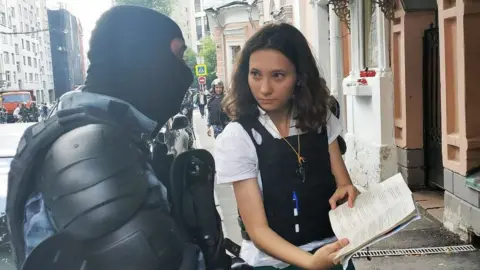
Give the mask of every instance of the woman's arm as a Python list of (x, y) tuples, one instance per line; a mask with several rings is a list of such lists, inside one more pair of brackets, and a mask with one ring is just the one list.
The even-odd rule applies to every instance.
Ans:
[(337, 140), (336, 139), (333, 143), (329, 144), (329, 150), (331, 166), (331, 169), (336, 181), (338, 187), (339, 186), (352, 185), (352, 182), (349, 175), (343, 159), (341, 153)]
[(285, 240), (272, 230), (268, 225), (261, 194), (256, 178), (252, 178), (246, 180), (234, 182), (233, 185), (238, 208), (248, 234), (255, 246), (271, 256), (289, 264), (294, 265), (303, 269), (311, 269), (313, 255), (299, 248)]
[(338, 201), (343, 201), (347, 196), (349, 207), (353, 207), (354, 202), (358, 194), (358, 190), (353, 185), (344, 162), (343, 160), (337, 140), (336, 140), (329, 144), (329, 149), (331, 166), (331, 170), (334, 176), (337, 185), (337, 189), (329, 201), (332, 209), (335, 209)]

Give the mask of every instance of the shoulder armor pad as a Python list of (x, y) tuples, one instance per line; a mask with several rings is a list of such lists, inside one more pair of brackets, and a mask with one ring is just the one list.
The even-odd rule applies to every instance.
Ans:
[(98, 237), (124, 224), (140, 206), (146, 197), (148, 186), (144, 155), (133, 142), (131, 138), (120, 132), (118, 128), (103, 124), (92, 124), (79, 127), (64, 134), (55, 141), (46, 155), (42, 168), (39, 190), (43, 193), (46, 205), (52, 214), (52, 218), (59, 230), (65, 230), (73, 235), (78, 239), (90, 239)]
[[(85, 106), (69, 109), (61, 110), (45, 121), (36, 124), (26, 129), (19, 143), (16, 154), (11, 163), (8, 179), (7, 201), (6, 206), (7, 224), (10, 235), (10, 240), (16, 265), (19, 269), (24, 259), (24, 246), (23, 231), (24, 209), (25, 204), (28, 198), (36, 188), (35, 182), (36, 174), (40, 167), (47, 151), (53, 142), (63, 134), (82, 126), (101, 123), (107, 125), (114, 125), (119, 126), (123, 123), (118, 123), (112, 120), (111, 114), (107, 111), (103, 111), (92, 107)], [(126, 136), (127, 132), (120, 132), (117, 136)]]

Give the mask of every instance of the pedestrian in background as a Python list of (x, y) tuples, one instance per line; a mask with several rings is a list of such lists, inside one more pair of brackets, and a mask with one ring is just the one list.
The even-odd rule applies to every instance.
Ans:
[(198, 92), (197, 98), (197, 102), (202, 119), (203, 117), (204, 119), (205, 111), (205, 107), (207, 103), (207, 97), (205, 94), (203, 89), (200, 89)]
[[(320, 75), (313, 55), (306, 39), (299, 30), (289, 24), (282, 23), (265, 26), (247, 41), (238, 61), (231, 88), (226, 95), (223, 108), (232, 121), (217, 138), (215, 145), (215, 159), (218, 183), (232, 183), (243, 226), (241, 256), (247, 263), (257, 269), (343, 269), (333, 261), (338, 251), (349, 242), (346, 238), (337, 241), (331, 227), (328, 212), (336, 207), (338, 201), (346, 199), (351, 208), (358, 193), (350, 179), (341, 155), (337, 139), (342, 130), (341, 122), (328, 110), (328, 101), (330, 94), (325, 81)], [(355, 269), (350, 262), (348, 269)]]
[(229, 121), (228, 117), (225, 113), (222, 108), (222, 103), (224, 96), (224, 84), (222, 80), (216, 79), (212, 84), (213, 88), (213, 92), (210, 97), (207, 104), (208, 109), (207, 128), (207, 132), (208, 136), (211, 136), (211, 132), (213, 128), (214, 139), (223, 131), (223, 130)]

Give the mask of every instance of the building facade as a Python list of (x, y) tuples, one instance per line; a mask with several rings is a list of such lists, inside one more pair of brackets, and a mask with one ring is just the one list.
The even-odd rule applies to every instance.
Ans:
[(255, 32), (259, 28), (260, 22), (260, 10), (257, 5), (257, 1), (233, 1), (212, 0), (206, 1), (205, 9), (217, 48), (217, 65), (216, 76), (228, 84), (235, 67), (235, 61), (244, 44)]
[(179, 26), (183, 34), (184, 40), (188, 47), (192, 47), (193, 43), (192, 42), (192, 32), (191, 28), (194, 22), (191, 17), (191, 9), (193, 6), (193, 0), (178, 0), (173, 7), (172, 12), (170, 16)]
[(61, 8), (57, 10), (48, 10), (48, 15), (50, 27), (51, 50), (52, 56), (55, 91), (55, 95), (58, 97), (69, 91), (73, 90), (76, 85), (82, 85), (84, 82), (84, 68), (82, 64), (84, 56), (81, 52), (81, 43), (77, 18), (67, 11), (66, 9)]
[(210, 26), (209, 23), (208, 18), (204, 10), (205, 10), (210, 0), (190, 0), (190, 25), (191, 47), (194, 51), (196, 53), (200, 52), (201, 48), (201, 42), (204, 37), (211, 36)]
[(400, 171), (411, 188), (427, 188), (444, 194), (444, 209), (437, 218), (444, 222), (445, 227), (457, 233), (464, 239), (471, 239), (480, 236), (480, 157), (480, 119), (476, 116), (480, 111), (476, 104), (480, 99), (480, 92), (476, 90), (480, 69), (475, 60), (480, 54), (480, 32), (474, 30), (480, 18), (480, 2), (467, 0), (426, 0), (422, 1), (410, 0), (382, 1), (363, 0), (347, 1), (340, 0), (330, 5), (318, 0), (321, 8), (329, 9), (330, 53), (331, 63), (337, 63), (337, 68), (332, 68), (331, 83), (341, 81), (340, 89), (345, 117), (348, 149), (345, 159), (352, 178), (357, 184), (366, 188)]
[(80, 81), (84, 82), (86, 78), (86, 63), (85, 59), (84, 40), (84, 32), (83, 27), (80, 21), (80, 20), (77, 21), (78, 25), (78, 34), (80, 57), (80, 77), (81, 75)]
[(50, 38), (48, 30), (48, 18), (46, 4), (46, 0), (35, 1), (31, 0), (27, 1), (11, 1), (0, 0), (0, 31), (4, 33), (0, 35), (0, 52), (1, 56), (0, 65), (0, 89), (5, 90), (34, 90), (37, 102), (45, 102), (50, 103), (55, 99), (54, 90), (51, 50), (50, 47)]
[(247, 0), (241, 1), (219, 0), (206, 0), (204, 7), (217, 44), (217, 76), (225, 81), (229, 82), (231, 74), (234, 68), (234, 63), (237, 55), (240, 51), (246, 41), (260, 27), (266, 24), (278, 22), (283, 22), (295, 25), (305, 36), (309, 42), (315, 55), (320, 70), (330, 86), (330, 74), (329, 31), (328, 27), (316, 27), (316, 25), (328, 25), (328, 8), (312, 8), (318, 6), (315, 1), (307, 0)]

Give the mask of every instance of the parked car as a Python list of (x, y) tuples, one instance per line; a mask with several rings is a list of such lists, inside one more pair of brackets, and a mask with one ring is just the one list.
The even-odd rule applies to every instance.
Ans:
[(13, 123), (11, 124), (5, 124), (1, 126), (0, 141), (0, 250), (6, 250), (10, 249), (8, 232), (6, 222), (6, 215), (5, 211), (6, 207), (6, 201), (8, 185), (8, 175), (10, 168), (10, 164), (16, 153), (17, 147), (24, 132), (29, 127), (35, 123)]

